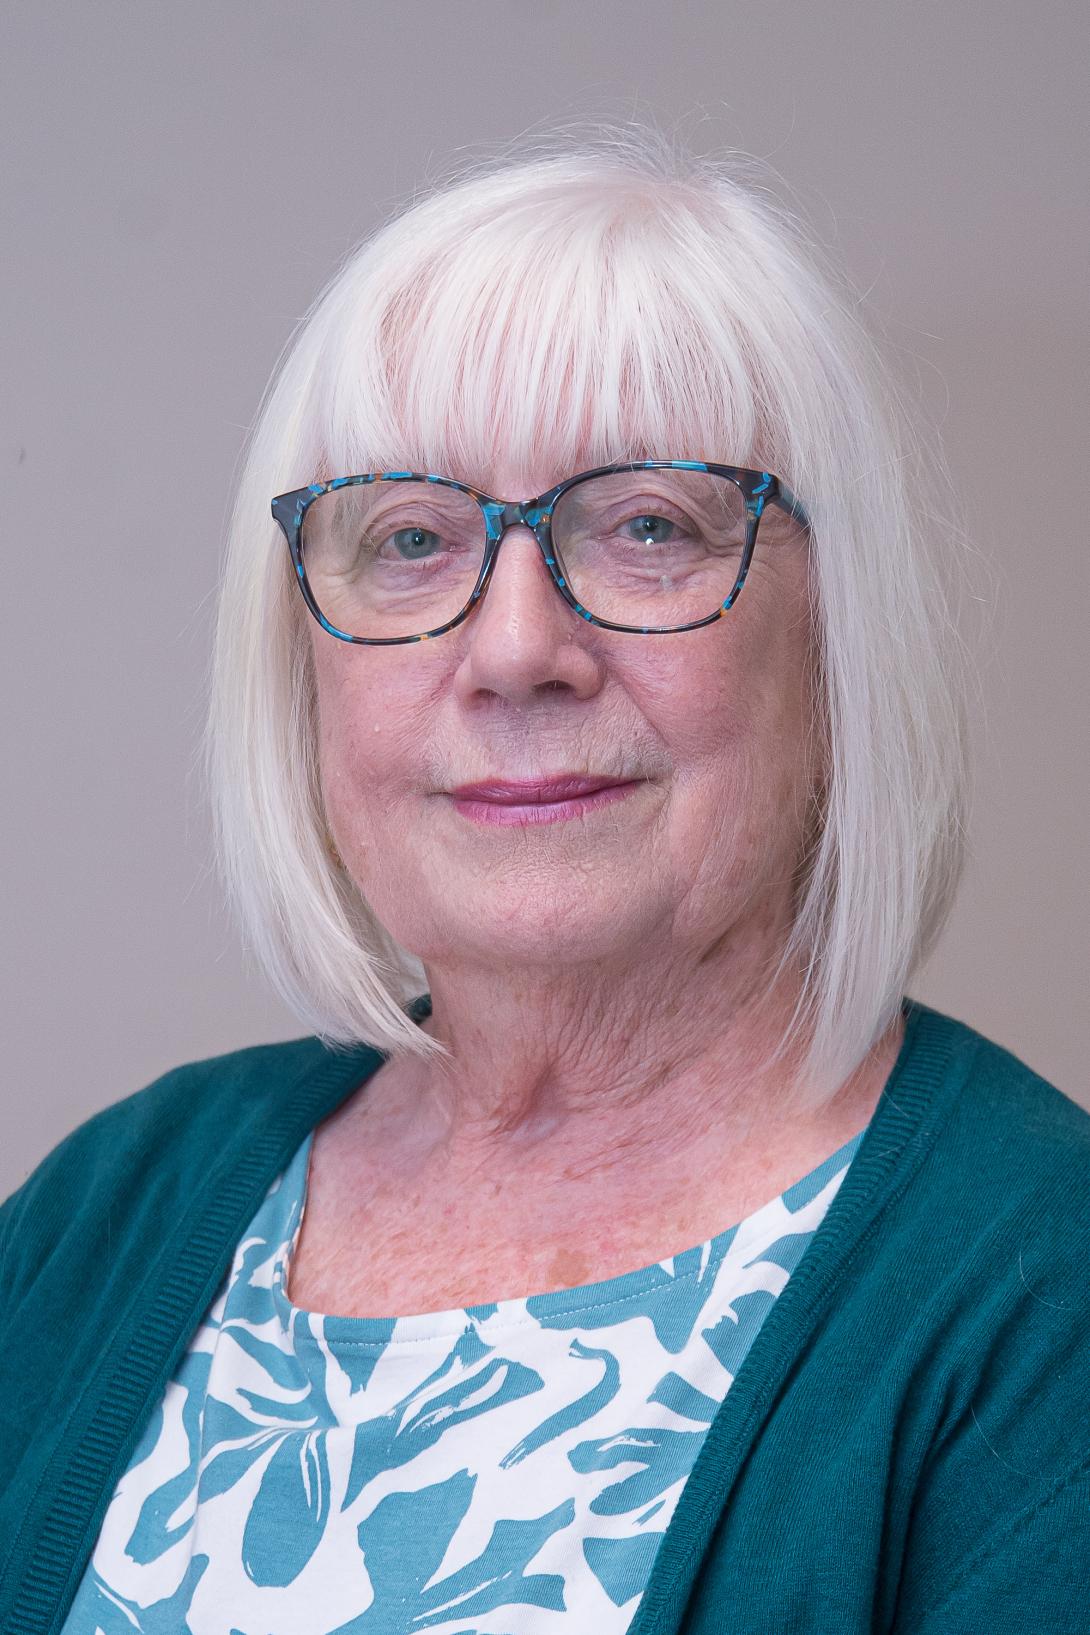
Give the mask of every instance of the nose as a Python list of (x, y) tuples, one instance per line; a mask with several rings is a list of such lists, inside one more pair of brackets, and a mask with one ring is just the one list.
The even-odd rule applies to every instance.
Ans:
[(582, 696), (590, 696), (601, 684), (600, 661), (588, 644), (589, 626), (565, 601), (552, 577), (535, 534), (526, 523), (505, 518), (501, 540), (484, 593), (462, 626), (463, 656), (459, 669), (459, 687), (470, 692), (481, 689), (523, 702), (539, 689), (565, 687)]

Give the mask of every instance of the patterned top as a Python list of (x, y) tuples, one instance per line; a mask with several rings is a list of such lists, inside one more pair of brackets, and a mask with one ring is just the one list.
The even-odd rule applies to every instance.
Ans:
[(311, 1136), (273, 1184), (237, 1248), (231, 1269), (147, 1425), (114, 1494), (61, 1635), (407, 1635), (555, 1635), (577, 1629), (617, 1635), (632, 1623), (656, 1553), (709, 1426), (765, 1317), (820, 1226), (862, 1139), (862, 1130), (818, 1167), (737, 1225), (669, 1259), (581, 1287), (439, 1312), (390, 1318), (323, 1316), (291, 1305), (286, 1273), (303, 1218)]

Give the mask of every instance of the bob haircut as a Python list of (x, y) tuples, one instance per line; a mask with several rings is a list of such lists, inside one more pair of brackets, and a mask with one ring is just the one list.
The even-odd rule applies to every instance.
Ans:
[(792, 924), (767, 990), (790, 965), (800, 996), (773, 1059), (794, 1050), (799, 1101), (824, 1106), (896, 1016), (907, 981), (939, 937), (962, 870), (968, 788), (965, 655), (942, 568), (963, 562), (964, 530), (935, 500), (953, 485), (905, 406), (890, 370), (850, 309), (859, 302), (745, 156), (693, 158), (656, 131), (628, 126), (574, 141), (561, 131), (462, 168), (395, 213), (348, 255), (305, 314), (278, 361), (239, 462), (219, 601), (204, 749), (219, 864), (243, 932), (272, 983), (298, 1018), (333, 1048), (364, 1040), (384, 1052), (449, 1057), (406, 1013), (428, 982), (421, 961), (385, 931), (329, 847), (317, 762), (316, 701), (306, 609), (269, 504), (274, 493), (369, 470), (419, 469), (482, 483), (497, 456), (562, 476), (603, 463), (644, 457), (706, 459), (777, 472), (806, 506), (815, 667), (813, 727), (823, 745), (807, 840), (796, 874)]

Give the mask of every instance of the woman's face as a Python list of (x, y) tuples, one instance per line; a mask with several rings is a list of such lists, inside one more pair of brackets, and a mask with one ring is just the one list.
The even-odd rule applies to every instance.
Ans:
[[(308, 619), (318, 686), (321, 778), (329, 826), (345, 866), (396, 942), (430, 964), (511, 965), (645, 962), (650, 951), (699, 958), (726, 934), (769, 936), (787, 916), (813, 774), (807, 659), (810, 639), (806, 535), (777, 507), (767, 508), (743, 593), (723, 619), (690, 632), (645, 636), (601, 629), (579, 618), (558, 594), (532, 533), (520, 526), (505, 536), (486, 595), (462, 624), (430, 641), (385, 647), (345, 644)], [(517, 826), (477, 822), (457, 807), (449, 791), (479, 780), (523, 780), (562, 772), (638, 780), (625, 796), (563, 820)], [(541, 492), (568, 473), (506, 469), (476, 474), (486, 491), (511, 498)]]

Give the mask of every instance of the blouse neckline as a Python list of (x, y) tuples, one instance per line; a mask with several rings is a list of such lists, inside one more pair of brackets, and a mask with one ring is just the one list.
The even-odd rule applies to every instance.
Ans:
[(709, 1238), (655, 1261), (573, 1287), (539, 1291), (438, 1310), (363, 1316), (321, 1312), (296, 1305), (288, 1295), (291, 1261), (305, 1216), (314, 1132), (309, 1130), (262, 1209), (275, 1207), (276, 1219), (270, 1226), (281, 1238), (272, 1277), (272, 1296), (283, 1329), (312, 1337), (320, 1325), (323, 1343), (332, 1348), (385, 1350), (392, 1345), (417, 1345), (430, 1339), (445, 1339), (485, 1322), (490, 1335), (570, 1315), (574, 1324), (588, 1311), (630, 1303), (702, 1274), (709, 1262), (721, 1260), (728, 1250), (759, 1255), (767, 1243), (784, 1234), (783, 1207), (793, 1213), (801, 1209), (852, 1161), (866, 1133), (866, 1125), (804, 1175), (741, 1219)]

